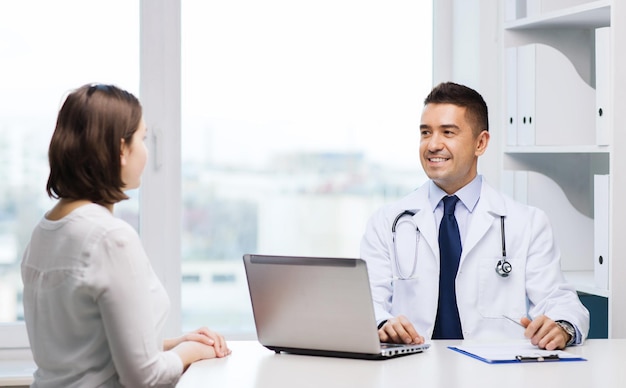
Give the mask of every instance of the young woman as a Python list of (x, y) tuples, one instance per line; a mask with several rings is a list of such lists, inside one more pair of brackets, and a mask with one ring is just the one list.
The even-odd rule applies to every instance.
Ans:
[(185, 368), (197, 360), (227, 356), (230, 352), (222, 336), (204, 327), (177, 338), (163, 340), (159, 335), (170, 309), (168, 296), (152, 268), (135, 230), (125, 222), (113, 216), (114, 204), (128, 198), (123, 191), (137, 188), (147, 159), (147, 151), (144, 141), (146, 130), (140, 103), (135, 96), (112, 85), (85, 85), (69, 94), (60, 110), (49, 148), (50, 175), (47, 184), (48, 196), (60, 200), (42, 219), (34, 230), (22, 262), (22, 275), (24, 286), (24, 316), (36, 367), (33, 387), (146, 387), (175, 385)]

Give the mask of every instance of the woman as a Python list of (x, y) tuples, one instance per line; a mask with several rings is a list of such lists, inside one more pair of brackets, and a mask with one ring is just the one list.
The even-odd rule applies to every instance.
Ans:
[(35, 228), (22, 260), (22, 275), (24, 286), (24, 314), (33, 356), (38, 368), (35, 373), (33, 387), (117, 387), (174, 386), (185, 368), (197, 360), (227, 356), (230, 352), (222, 336), (204, 328), (177, 338), (163, 340), (159, 336), (169, 311), (169, 298), (153, 270), (134, 229), (123, 221), (113, 216), (114, 204), (128, 198), (123, 191), (139, 187), (141, 175), (147, 160), (147, 151), (144, 141), (146, 134), (141, 105), (135, 96), (112, 85), (85, 85), (69, 94), (60, 110), (49, 148), (50, 175), (47, 184), (48, 196), (59, 200)]

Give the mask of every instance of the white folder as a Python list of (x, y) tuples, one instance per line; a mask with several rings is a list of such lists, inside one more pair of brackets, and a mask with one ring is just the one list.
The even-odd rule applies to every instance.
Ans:
[(517, 133), (517, 145), (531, 146), (535, 145), (535, 121), (534, 123), (535, 109), (536, 81), (535, 70), (536, 72), (536, 45), (533, 44), (517, 47), (517, 114), (518, 118)]
[(609, 287), (609, 218), (610, 214), (609, 209), (609, 175), (594, 175), (594, 280), (596, 287), (607, 291)]
[(604, 146), (611, 143), (611, 105), (610, 101), (611, 77), (611, 65), (610, 27), (603, 27), (595, 30), (595, 50), (596, 72), (596, 144)]
[(529, 17), (537, 17), (541, 15), (542, 11), (542, 1), (540, 0), (526, 0), (525, 2), (526, 12), (526, 16)]
[(517, 110), (518, 118), (517, 135), (518, 145), (554, 146), (575, 145), (590, 145), (596, 143), (594, 130), (595, 122), (594, 108), (596, 96), (595, 90), (581, 78), (574, 65), (567, 56), (553, 47), (543, 44), (529, 44), (517, 48)]
[(505, 5), (505, 21), (512, 21), (526, 17), (526, 6), (525, 1), (517, 0), (506, 0)]
[(507, 146), (513, 146), (517, 145), (517, 129), (518, 125), (517, 108), (517, 48), (513, 47), (511, 48), (507, 48), (505, 53), (506, 57), (506, 103), (507, 107), (506, 116), (506, 142)]

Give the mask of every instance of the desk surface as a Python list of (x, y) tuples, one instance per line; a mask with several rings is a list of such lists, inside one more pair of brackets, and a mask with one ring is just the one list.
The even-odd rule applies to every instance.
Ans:
[(228, 346), (234, 351), (229, 357), (222, 359), (205, 360), (192, 364), (179, 381), (178, 388), (210, 386), (257, 388), (328, 387), (358, 387), (362, 388), (377, 387), (452, 387), (480, 388), (504, 385), (508, 388), (563, 386), (568, 387), (624, 387), (626, 379), (626, 339), (596, 339), (587, 341), (582, 347), (570, 347), (567, 351), (584, 357), (589, 361), (571, 362), (505, 364), (491, 365), (448, 349), (450, 345), (475, 344), (480, 342), (462, 341), (433, 341), (431, 348), (423, 353), (382, 361), (359, 360), (282, 354), (275, 354), (254, 341), (231, 341)]

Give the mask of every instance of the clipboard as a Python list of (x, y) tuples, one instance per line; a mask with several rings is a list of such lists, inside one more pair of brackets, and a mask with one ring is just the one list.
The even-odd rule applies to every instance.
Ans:
[(546, 350), (540, 349), (530, 344), (517, 344), (495, 343), (493, 344), (479, 344), (456, 346), (448, 346), (449, 349), (489, 364), (520, 363), (526, 363), (531, 362), (535, 363), (552, 362), (587, 361), (586, 359), (577, 355), (560, 350)]

